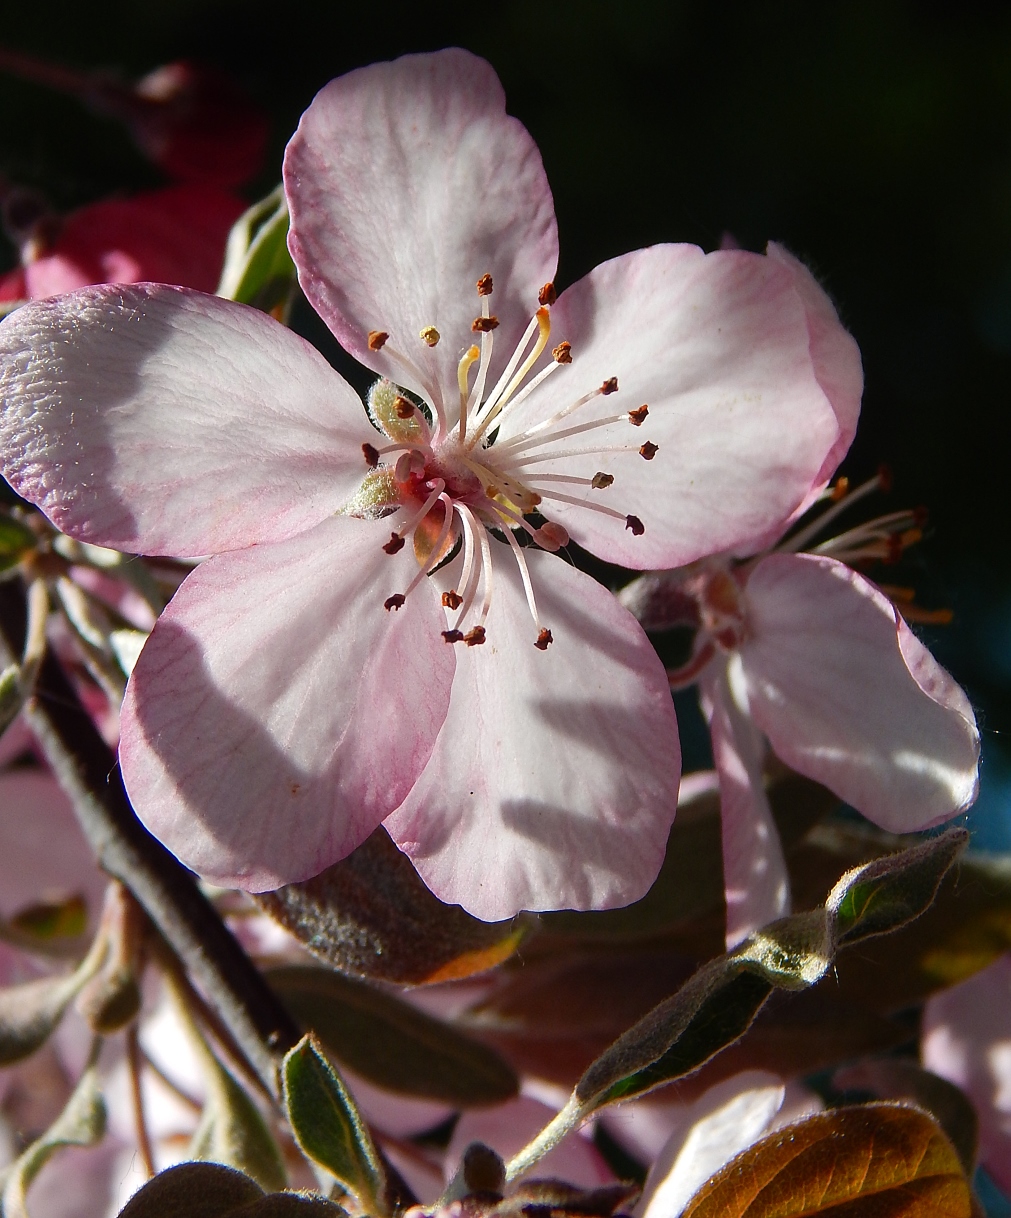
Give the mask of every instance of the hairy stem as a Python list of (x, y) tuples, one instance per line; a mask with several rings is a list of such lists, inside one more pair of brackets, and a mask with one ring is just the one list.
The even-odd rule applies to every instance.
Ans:
[[(198, 886), (193, 875), (141, 825), (129, 803), (115, 756), (98, 732), (57, 660), (47, 651), (39, 667), (34, 694), (23, 710), (54, 774), (68, 796), (100, 866), (128, 887), (210, 1002), (263, 1083), (275, 1098), (279, 1096), (278, 1067), (285, 1052), (299, 1041), (300, 1031)], [(0, 583), (0, 667), (17, 661), (24, 649), (26, 621), (24, 590), (16, 580)]]

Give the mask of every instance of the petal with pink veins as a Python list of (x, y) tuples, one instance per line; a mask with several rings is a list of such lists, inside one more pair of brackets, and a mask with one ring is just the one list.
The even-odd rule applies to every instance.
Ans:
[[(428, 766), (403, 805), (384, 824), (436, 895), (486, 920), (505, 919), (522, 909), (601, 908), (626, 905), (645, 894), (659, 871), (676, 805), (681, 760), (676, 721), (664, 670), (641, 628), (608, 590), (556, 557), (531, 548), (524, 550), (543, 623), (555, 640), (544, 652), (534, 646), (537, 633), (513, 558), (496, 544), (494, 587), (484, 646), (457, 645), (457, 668), (449, 712)], [(458, 574), (458, 558), (444, 572), (447, 580)]]
[(713, 660), (700, 679), (701, 702), (711, 730), (714, 759), (719, 779), (724, 882), (726, 897), (728, 950), (736, 946), (755, 929), (789, 913), (790, 900), (789, 878), (777, 829), (764, 788), (763, 769), (764, 742), (747, 713), (740, 705), (742, 695), (739, 659), (735, 657)]
[[(464, 348), (475, 339), (470, 323), (482, 312), (475, 282), (487, 272), (494, 278), (491, 311), (501, 324), (494, 337), (497, 370), (502, 368), (537, 307), (540, 287), (555, 276), (557, 236), (552, 199), (537, 147), (523, 125), (506, 114), (502, 87), (489, 63), (459, 48), (363, 67), (331, 82), (313, 99), (285, 153), (284, 180), (291, 216), (290, 246), (304, 292), (344, 347), (368, 366), (427, 397), (457, 385), (457, 364)], [(369, 331), (387, 331), (391, 345), (412, 360), (424, 375), (421, 384), (385, 354), (367, 348)], [(443, 338), (431, 348), (420, 339), (420, 330), (432, 326)]]
[[(549, 499), (551, 483), (528, 482), (545, 496), (545, 511), (562, 522), (575, 540), (603, 558), (636, 569), (671, 568), (734, 546), (777, 525), (801, 503), (836, 440), (839, 426), (813, 363), (805, 302), (791, 270), (775, 259), (741, 251), (704, 252), (692, 245), (657, 245), (603, 263), (561, 295), (552, 313), (552, 341), (570, 341), (572, 362), (556, 372), (512, 412), (504, 411), (498, 443), (515, 438), (516, 450), (538, 460), (520, 476), (610, 473), (615, 481), (607, 490), (585, 489), (575, 495), (589, 505), (617, 508), (617, 518)], [(523, 444), (519, 434), (554, 414), (615, 376), (619, 390), (594, 398), (558, 425), (559, 430), (622, 414), (617, 423), (533, 447)], [(553, 452), (614, 447), (624, 450), (551, 458)], [(625, 416), (646, 403), (649, 413), (642, 425), (635, 428)], [(637, 515), (646, 528), (640, 537), (625, 528), (625, 515)], [(647, 440), (659, 448), (647, 462), (637, 450)]]
[(439, 638), (445, 619), (435, 591), (425, 580), (398, 611), (383, 609), (386, 598), (405, 589), (417, 567), (409, 548), (391, 557), (381, 549), (390, 532), (387, 525), (339, 517), (293, 539), (213, 557), (189, 575), (154, 628), (130, 679), (123, 710), (120, 758), (128, 791), (140, 818), (183, 861), (203, 876), (227, 886), (261, 890), (312, 876), (353, 850), (405, 797), (427, 762), (447, 710), (456, 656)]
[(377, 438), (356, 395), (309, 344), (266, 315), (251, 308), (186, 290), (146, 284), (134, 286), (93, 287), (22, 307), (0, 324), (1, 395), (0, 446), (3, 473), (19, 493), (41, 507), (59, 529), (81, 540), (132, 552), (188, 556), (224, 551), (292, 536), (330, 515), (351, 495), (366, 471), (361, 445)]
[(826, 786), (881, 827), (894, 832), (908, 832), (940, 823), (971, 806), (978, 789), (979, 736), (968, 699), (909, 630), (894, 606), (873, 584), (837, 560), (805, 554), (774, 554), (759, 561), (747, 581), (748, 634), (740, 649), (752, 716), (782, 761)]

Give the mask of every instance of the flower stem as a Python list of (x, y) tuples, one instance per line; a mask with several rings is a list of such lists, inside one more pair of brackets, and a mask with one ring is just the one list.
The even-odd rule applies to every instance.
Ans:
[(564, 1106), (541, 1132), (506, 1164), (506, 1183), (512, 1182), (524, 1174), (569, 1134), (581, 1124), (585, 1115), (581, 1104), (573, 1094)]
[[(269, 1092), (279, 1098), (278, 1066), (285, 1052), (297, 1043), (300, 1031), (198, 886), (195, 877), (143, 827), (129, 803), (114, 754), (102, 738), (55, 657), (48, 651), (40, 663), (34, 695), (26, 704), (23, 712), (47, 759), (52, 772), (71, 801), (83, 831), (103, 869), (123, 882), (137, 899), (215, 1009)], [(0, 668), (17, 660), (24, 647), (26, 621), (24, 590), (16, 580), (0, 583)]]

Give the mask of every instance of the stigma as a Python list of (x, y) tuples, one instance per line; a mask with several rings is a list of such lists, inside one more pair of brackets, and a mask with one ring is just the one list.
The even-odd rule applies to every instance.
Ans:
[[(487, 620), (494, 592), (493, 550), (505, 543), (517, 567), (532, 620), (531, 644), (546, 652), (553, 641), (552, 630), (541, 619), (524, 549), (531, 545), (555, 552), (569, 543), (566, 528), (549, 517), (554, 504), (572, 505), (611, 517), (637, 537), (646, 530), (641, 519), (620, 509), (620, 486), (606, 466), (610, 454), (632, 452), (651, 462), (659, 449), (639, 432), (650, 410), (644, 403), (588, 419), (588, 404), (620, 393), (617, 375), (581, 393), (557, 392), (558, 410), (502, 440), (500, 426), (546, 381), (561, 374), (575, 384), (579, 366), (578, 353), (565, 338), (552, 344), (551, 307), (557, 299), (553, 283), (543, 285), (525, 331), (494, 383), (489, 383), (499, 319), (492, 311), (493, 277), (487, 272), (476, 281), (475, 315), (465, 334), (442, 333), (425, 318), (418, 318), (412, 340), (428, 347), (457, 340), (460, 352), (454, 385), (433, 384), (412, 356), (409, 344), (382, 327), (369, 332), (368, 346), (390, 358), (425, 395), (416, 398), (386, 378), (373, 385), (367, 404), (372, 421), (389, 442), (362, 445), (368, 477), (384, 499), (373, 515), (389, 515), (394, 528), (382, 549), (392, 555), (411, 542), (419, 569), (409, 584), (385, 599), (386, 611), (398, 611), (421, 581), (460, 555), (458, 586), (441, 595), (448, 626), (440, 633), (447, 644), (475, 648), (488, 642)], [(558, 458), (600, 456), (602, 467), (592, 477), (556, 472)], [(346, 510), (360, 516), (361, 493)], [(620, 426), (629, 428), (624, 443)]]

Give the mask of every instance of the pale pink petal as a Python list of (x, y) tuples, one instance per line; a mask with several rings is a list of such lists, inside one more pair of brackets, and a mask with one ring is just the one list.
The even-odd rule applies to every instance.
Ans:
[(0, 324), (1, 396), (0, 445), (3, 473), (19, 493), (40, 506), (59, 529), (79, 539), (133, 552), (187, 556), (221, 551), (293, 535), (331, 514), (348, 498), (366, 471), (360, 445), (376, 437), (355, 394), (309, 344), (258, 310), (186, 290), (148, 285), (88, 288), (21, 308)]
[(921, 1051), (923, 1066), (962, 1088), (972, 1100), (979, 1117), (980, 1161), (1002, 1189), (1011, 1192), (1011, 957), (1007, 953), (973, 977), (929, 999), (924, 1010)]
[(727, 947), (733, 948), (755, 929), (790, 912), (789, 879), (778, 832), (765, 791), (763, 777), (763, 740), (740, 702), (742, 693), (735, 658), (713, 660), (699, 681), (702, 706), (710, 726), (714, 758), (719, 778), (724, 881), (727, 911)]
[[(507, 1160), (529, 1143), (556, 1115), (556, 1109), (527, 1096), (521, 1096), (488, 1110), (471, 1110), (463, 1113), (455, 1129), (447, 1150), (444, 1170), (446, 1180), (451, 1179), (467, 1147), (475, 1140), (491, 1147)], [(590, 1189), (614, 1182), (614, 1176), (588, 1137), (578, 1132), (570, 1134), (554, 1149), (542, 1158), (528, 1174), (531, 1179), (556, 1178), (581, 1187)]]
[(870, 582), (837, 560), (809, 555), (778, 554), (759, 561), (746, 584), (749, 633), (740, 650), (752, 716), (786, 764), (824, 784), (878, 825), (897, 833), (935, 825), (965, 810), (976, 797), (979, 738), (969, 702), (951, 679), (908, 630), (892, 603)]
[(312, 876), (353, 849), (403, 800), (428, 759), (448, 705), (455, 655), (439, 636), (445, 620), (435, 590), (425, 581), (398, 612), (383, 609), (386, 597), (403, 591), (418, 568), (409, 547), (391, 557), (381, 550), (390, 529), (381, 523), (338, 517), (288, 541), (210, 558), (189, 576), (159, 620), (133, 671), (124, 704), (120, 756), (125, 782), (139, 816), (168, 847), (199, 874), (228, 886), (259, 890)]
[[(499, 318), (492, 375), (502, 368), (538, 305), (538, 289), (555, 275), (557, 238), (552, 200), (537, 147), (519, 121), (506, 115), (503, 90), (490, 64), (459, 48), (359, 68), (327, 84), (304, 114), (285, 154), (284, 179), (292, 220), (290, 245), (304, 292), (345, 348), (370, 367), (430, 397), (434, 391), (455, 390), (459, 357), (476, 338), (470, 323), (482, 312), (475, 282), (487, 272), (494, 277), (491, 312)], [(387, 331), (391, 345), (416, 363), (424, 378), (411, 377), (385, 353), (367, 349), (369, 331)], [(437, 347), (426, 346), (418, 332), (432, 325), (442, 336)]]
[[(778, 524), (801, 503), (838, 436), (838, 422), (813, 364), (805, 303), (791, 270), (775, 259), (741, 251), (705, 253), (691, 245), (659, 245), (606, 262), (563, 293), (552, 312), (552, 340), (572, 342), (572, 363), (558, 369), (501, 423), (500, 442), (540, 422), (615, 376), (619, 391), (595, 398), (559, 424), (561, 428), (625, 413), (647, 403), (650, 414), (639, 428), (626, 421), (526, 450), (530, 455), (622, 445), (626, 451), (556, 458), (530, 467), (530, 472), (592, 475), (598, 471), (614, 475), (614, 484), (604, 490), (560, 488), (589, 504), (616, 508), (619, 518), (549, 501), (550, 484), (530, 483), (545, 495), (544, 511), (564, 523), (576, 541), (608, 560), (637, 569), (674, 567), (734, 546)], [(637, 515), (646, 528), (640, 537), (625, 528), (624, 515)], [(646, 462), (637, 450), (647, 440), (660, 450)]]
[(764, 1071), (747, 1071), (718, 1083), (685, 1108), (665, 1147), (661, 1151), (651, 1169), (638, 1210), (646, 1218), (676, 1218), (702, 1184), (734, 1157), (762, 1137), (776, 1116), (783, 1102), (785, 1089), (780, 1079)]
[[(385, 824), (435, 894), (489, 921), (509, 917), (521, 909), (598, 908), (624, 905), (643, 896), (658, 873), (676, 806), (680, 760), (675, 714), (663, 668), (640, 627), (607, 590), (557, 557), (529, 547), (526, 552), (542, 621), (555, 638), (545, 652), (533, 646), (537, 635), (512, 555), (496, 542), (493, 595), (484, 646), (457, 646), (457, 667), (449, 713), (428, 766), (402, 807)], [(456, 575), (457, 559), (445, 577)]]
[(455, 1111), (452, 1105), (407, 1095), (396, 1094), (376, 1086), (342, 1065), (342, 1073), (370, 1127), (379, 1134), (397, 1138), (410, 1138), (433, 1129), (447, 1120)]
[(95, 864), (94, 855), (79, 827), (68, 799), (49, 772), (24, 768), (0, 775), (0, 917), (8, 918), (27, 906), (48, 900), (58, 901), (74, 895), (82, 895), (87, 902), (90, 927), (94, 929), (101, 910), (107, 879)]
[(815, 484), (796, 515), (806, 509), (830, 479), (851, 445), (858, 422), (863, 386), (862, 362), (856, 342), (842, 326), (830, 299), (807, 267), (778, 243), (769, 243), (766, 256), (790, 270), (794, 277), (794, 285), (804, 303), (807, 319), (812, 363), (816, 376), (837, 419), (838, 435), (815, 480)]

